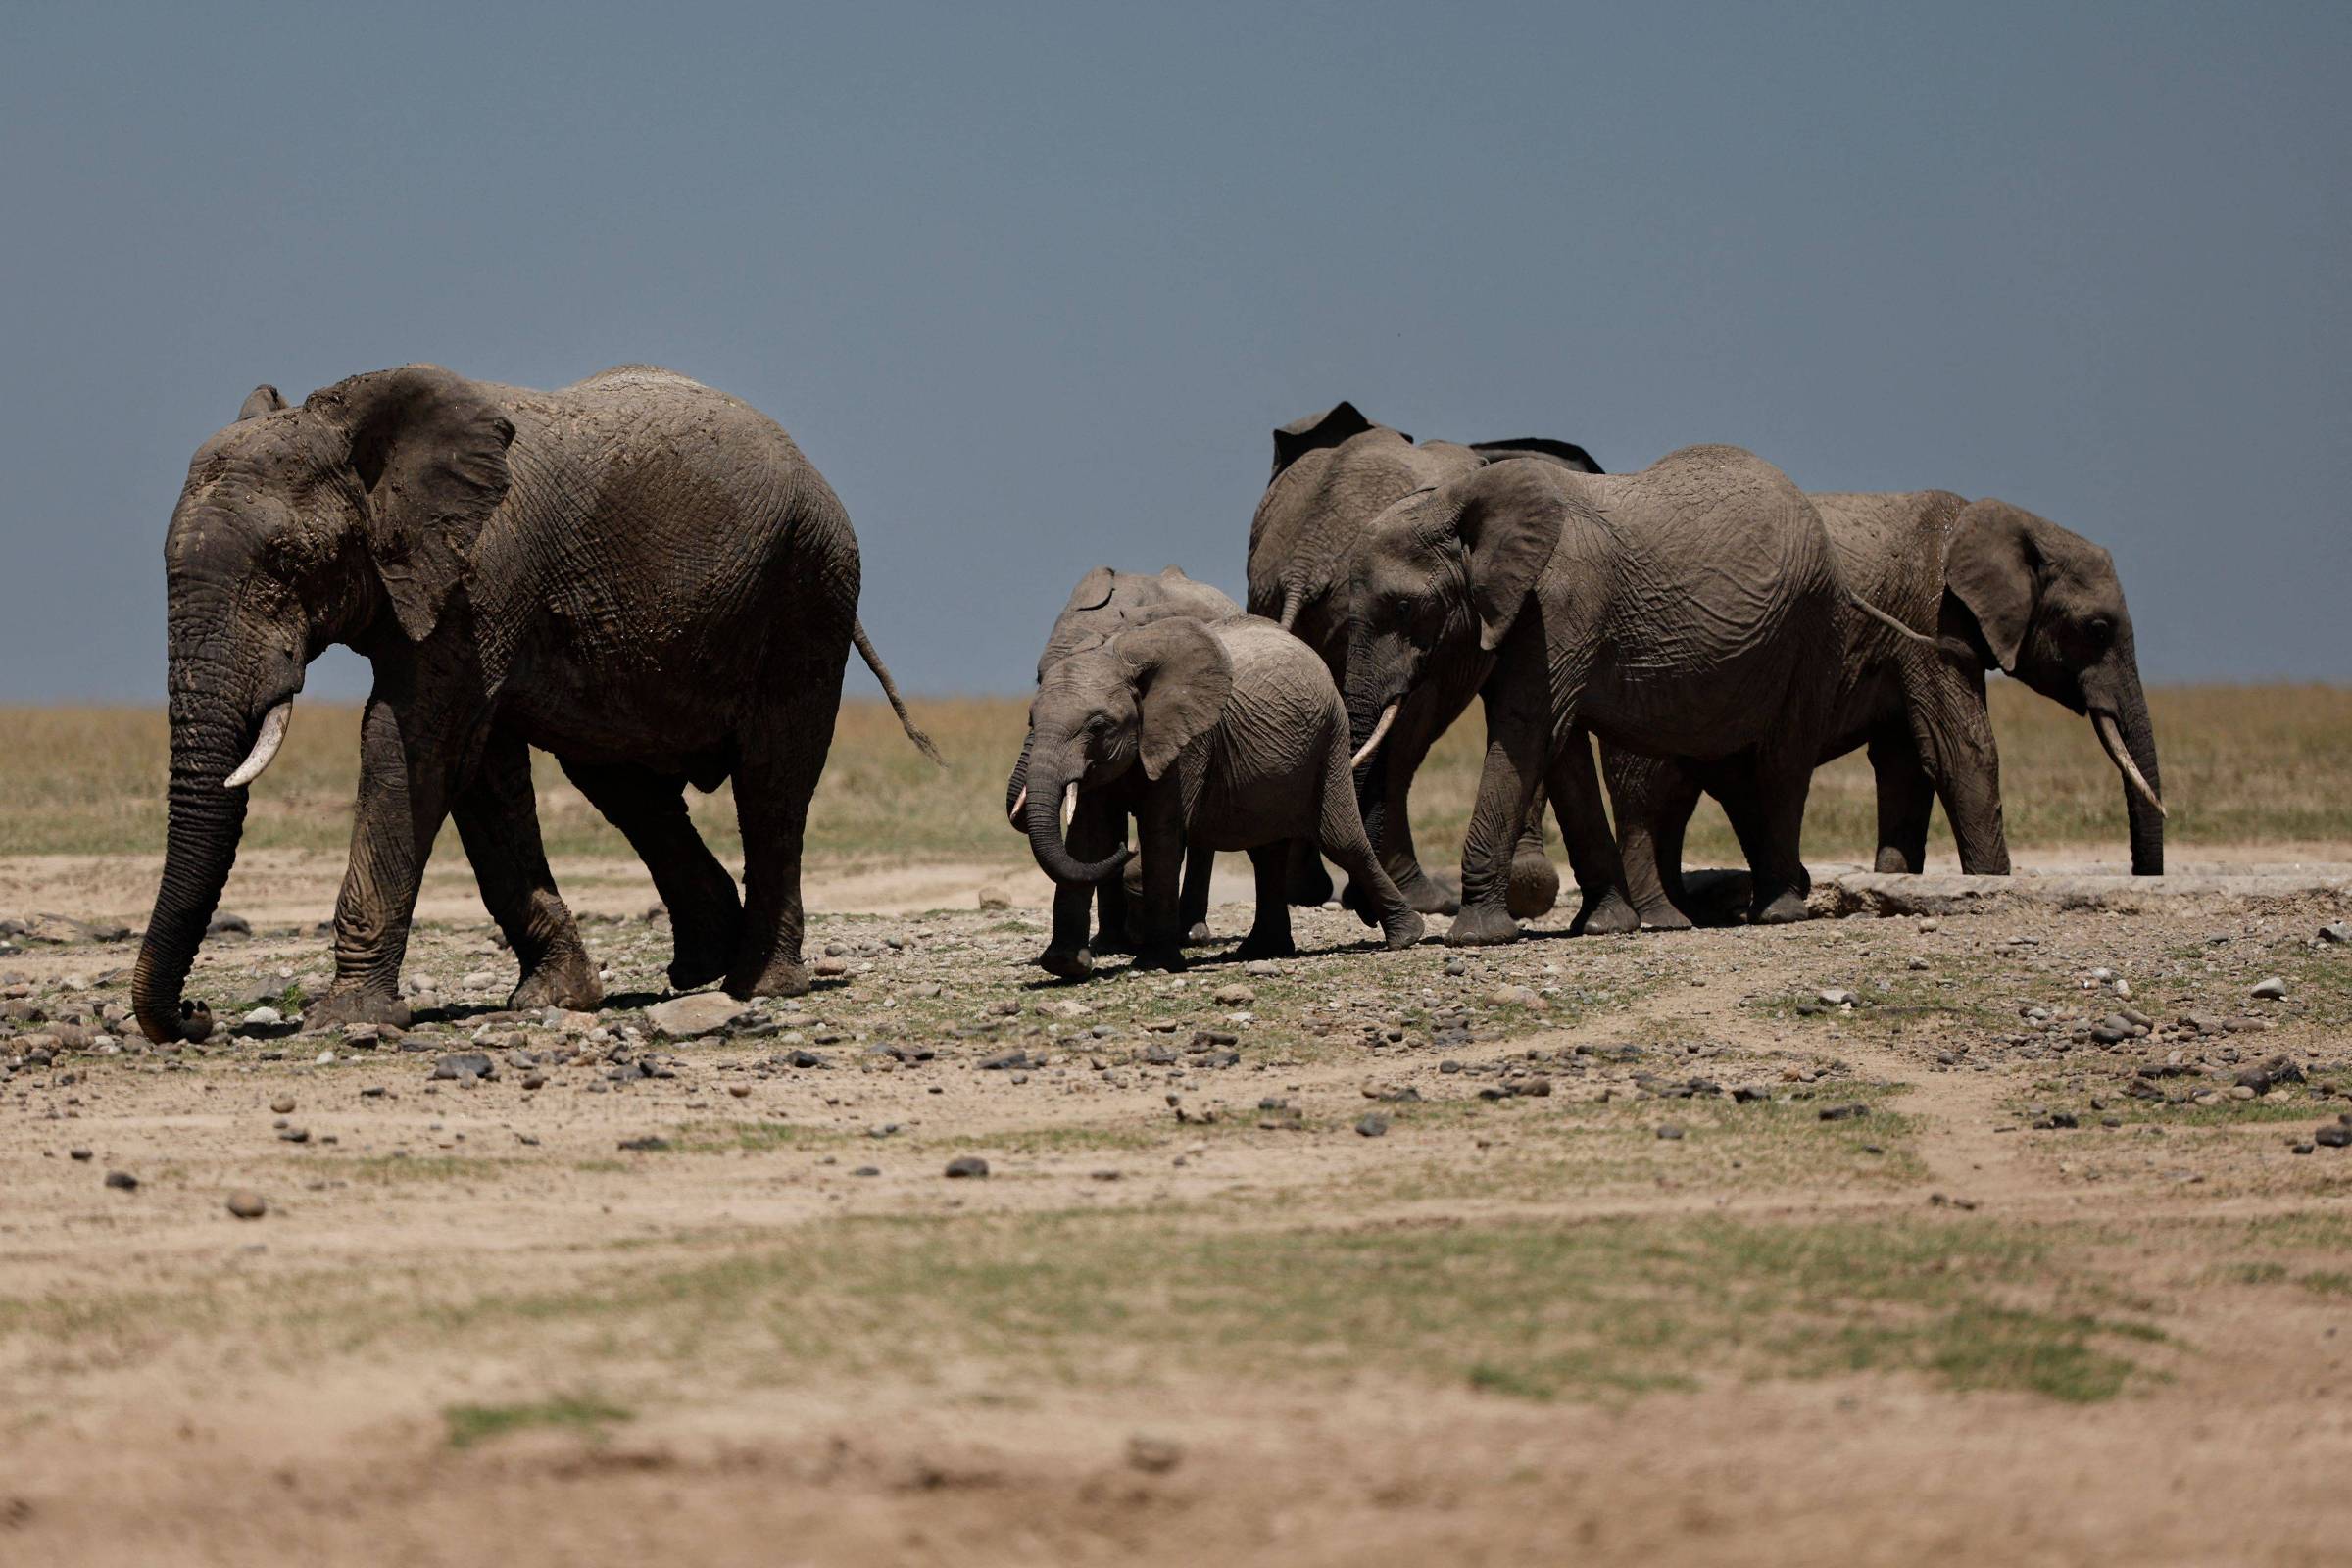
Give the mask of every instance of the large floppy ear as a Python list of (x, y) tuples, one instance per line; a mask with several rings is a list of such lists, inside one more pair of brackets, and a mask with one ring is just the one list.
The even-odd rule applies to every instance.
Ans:
[(1106, 564), (1090, 569), (1073, 588), (1062, 613), (1082, 612), (1100, 610), (1108, 604), (1115, 588), (1115, 570)]
[(350, 463), (367, 494), (369, 553), (404, 632), (414, 641), (430, 634), (449, 597), (468, 572), (475, 540), (511, 485), (507, 455), (515, 427), (474, 384), (439, 367), (418, 365), (358, 376), (314, 394), (306, 404), (344, 429), (350, 442)]
[(243, 402), (237, 416), (238, 422), (259, 417), (283, 410), (287, 405), (276, 387), (268, 383), (256, 387)]
[(1340, 444), (1376, 426), (1349, 402), (1344, 400), (1322, 413), (1305, 416), (1276, 429), (1273, 434), (1274, 453), (1272, 476), (1277, 476), (1307, 452)]
[(1998, 501), (1982, 500), (1965, 507), (1955, 521), (1945, 556), (1945, 587), (1975, 620), (1985, 644), (2004, 672), (2014, 673), (2038, 595), (2040, 562), (2028, 514)]
[(1508, 461), (1471, 472), (1440, 492), (1451, 513), (1451, 529), (1463, 554), (1473, 610), (1479, 621), (1482, 651), (1494, 652), (1507, 634), (1559, 541), (1569, 504), (1549, 464)]
[(1232, 690), (1232, 662), (1221, 643), (1197, 620), (1178, 615), (1116, 636), (1109, 646), (1133, 672), (1141, 718), (1140, 757), (1147, 778), (1157, 781), (1184, 747), (1206, 732), (1216, 722)]
[(1602, 475), (1605, 471), (1586, 449), (1575, 443), (1537, 437), (1472, 443), (1471, 449), (1493, 461), (1521, 456), (1533, 456), (1549, 458), (1575, 470)]

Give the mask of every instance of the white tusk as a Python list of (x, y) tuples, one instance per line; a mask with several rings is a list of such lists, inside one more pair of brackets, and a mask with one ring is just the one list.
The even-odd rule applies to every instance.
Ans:
[(1079, 792), (1079, 785), (1073, 781), (1067, 786), (1061, 808), (1061, 825), (1065, 833), (1074, 815), (1075, 808)]
[(288, 698), (275, 705), (266, 715), (259, 735), (250, 754), (223, 781), (223, 789), (239, 788), (249, 784), (270, 766), (281, 746), (289, 724), (292, 699)]
[(2102, 712), (2092, 714), (2095, 731), (2110, 758), (2131, 787), (2163, 818), (2168, 815), (2164, 804), (2129, 755), (2118, 725), (2112, 716)]
[(1362, 765), (1377, 748), (1388, 733), (1396, 715), (1400, 700), (1390, 703), (1383, 710), (1374, 730), (1362, 747), (1352, 758), (1350, 763), (1351, 770)]
[(1008, 811), (1008, 819), (1017, 827), (1021, 825), (1021, 817), (1028, 796), (1028, 789), (1025, 783)]

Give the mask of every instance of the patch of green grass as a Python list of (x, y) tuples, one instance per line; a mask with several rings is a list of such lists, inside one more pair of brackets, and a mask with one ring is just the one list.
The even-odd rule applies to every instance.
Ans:
[(633, 1412), (594, 1396), (564, 1396), (534, 1403), (495, 1405), (455, 1404), (443, 1410), (449, 1446), (460, 1450), (521, 1429), (548, 1428), (578, 1431), (599, 1438), (609, 1425), (633, 1419)]
[(1070, 1382), (1135, 1379), (1163, 1361), (1221, 1374), (1326, 1379), (1370, 1375), (1478, 1387), (1518, 1397), (1615, 1399), (1711, 1377), (1809, 1377), (1859, 1371), (1910, 1371), (1958, 1387), (2025, 1390), (2067, 1400), (2106, 1397), (2129, 1384), (2133, 1362), (2116, 1347), (2154, 1334), (2142, 1324), (2089, 1314), (2107, 1301), (2067, 1275), (2042, 1238), (1984, 1223), (1547, 1222), (1343, 1230), (1214, 1228), (1155, 1212), (1151, 1223), (1101, 1213), (838, 1220), (781, 1250), (733, 1251), (704, 1264), (624, 1273), (564, 1292), (482, 1298), (434, 1318), (476, 1335), (526, 1324), (531, 1336), (618, 1334), (698, 1356), (732, 1336), (788, 1381), (808, 1369), (925, 1374), (929, 1361), (973, 1357), (1003, 1363), (1003, 1376)]

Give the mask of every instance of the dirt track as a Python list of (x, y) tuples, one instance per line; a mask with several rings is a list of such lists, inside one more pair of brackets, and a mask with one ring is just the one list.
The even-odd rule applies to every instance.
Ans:
[[(0, 1556), (29, 1562), (562, 1562), (689, 1556), (704, 1562), (2335, 1562), (2346, 1538), (2352, 1149), (2291, 1150), (2352, 1103), (2352, 953), (2315, 940), (2341, 898), (2289, 896), (2145, 917), (2045, 910), (1517, 945), (1461, 962), (1438, 946), (1384, 958), (1338, 913), (1301, 920), (1306, 956), (1258, 974), (1211, 957), (1187, 975), (1040, 985), (1029, 910), (822, 919), (847, 973), (714, 1039), (598, 1039), (493, 1010), (512, 974), (474, 908), (455, 901), (411, 956), (450, 1006), (403, 1041), (339, 1042), (263, 1027), (174, 1055), (85, 1044), (32, 1063), (24, 1041), (122, 998), (122, 946), (85, 942), (0, 958), (46, 1019), (18, 1019), (0, 1085)], [(209, 946), (192, 989), (222, 1011), (325, 973), (307, 890), (280, 905), (230, 895), (262, 934)], [(667, 940), (639, 888), (565, 874), (596, 948), (614, 972), (610, 1030), (658, 998)], [(2154, 1036), (2104, 1045), (2074, 1033), (2125, 1006), (2156, 1019)], [(436, 1060), (478, 1048), (498, 1063), (494, 1082), (432, 1081)], [(2295, 1070), (2244, 1098), (2232, 1080), (2277, 1056)], [(900, 908), (961, 874), (862, 894)], [(268, 1217), (241, 1223), (223, 1205), (239, 1187), (267, 1197)], [(964, 1154), (989, 1160), (986, 1179), (942, 1177)]]

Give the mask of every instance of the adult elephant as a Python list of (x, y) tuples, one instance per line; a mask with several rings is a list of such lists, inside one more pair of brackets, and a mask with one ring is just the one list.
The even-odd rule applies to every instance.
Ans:
[(1841, 593), (1818, 512), (1780, 470), (1739, 448), (1686, 447), (1636, 475), (1594, 476), (1544, 462), (1495, 463), (1394, 506), (1371, 526), (1354, 566), (1347, 698), (1368, 825), (1381, 843), (1383, 742), (1404, 703), (1425, 686), (1458, 680), (1483, 690), (1488, 721), (1487, 760), (1462, 858), (1462, 907), (1447, 937), (1454, 946), (1513, 941), (1520, 932), (1506, 906), (1504, 864), (1541, 788), (1548, 792), (1577, 865), (1607, 866), (1614, 899), (1626, 896), (1587, 737), (1656, 755), (1740, 760), (1761, 823), (1755, 914), (1766, 921), (1803, 917), (1801, 829), (1804, 799), (1835, 697), (1835, 670), (1809, 651), (1837, 631)]
[[(2162, 875), (2165, 820), (2157, 747), (2140, 681), (2132, 620), (2110, 553), (2076, 533), (2003, 501), (1927, 492), (1815, 494), (1844, 582), (1872, 607), (1845, 611), (1837, 710), (1821, 762), (1867, 746), (1877, 787), (1877, 870), (1919, 872), (1934, 803), (1942, 801), (1964, 873), (2002, 876), (2011, 870), (2000, 798), (1997, 749), (1986, 710), (1985, 675), (1996, 668), (2089, 720), (2123, 781), (2133, 874)], [(1631, 893), (1646, 925), (1685, 928), (1694, 910), (1679, 876), (1685, 828), (1699, 794), (1715, 782), (1707, 767), (1687, 760), (1645, 758), (1609, 747), (1603, 759)]]
[[(527, 747), (543, 747), (643, 858), (673, 919), (672, 985), (684, 990), (721, 979), (736, 998), (805, 992), (800, 864), (806, 814), (829, 748), (849, 647), (858, 646), (915, 742), (931, 755), (858, 621), (859, 552), (842, 504), (782, 429), (739, 400), (653, 367), (619, 367), (554, 393), (494, 385), (420, 364), (348, 378), (290, 408), (267, 386), (196, 453), (167, 534), (171, 770), (167, 862), (131, 984), (139, 1025), (157, 1042), (210, 1031), (204, 1004), (182, 1000), (183, 984), (237, 850), (251, 783), (275, 756), (310, 659), (338, 642), (371, 660), (350, 866), (335, 909), (333, 985), (308, 1011), (313, 1022), (408, 1021), (398, 983), (420, 875), (444, 818), (454, 815), (487, 906), (521, 963), (512, 1004), (591, 1007), (602, 1000), (598, 972), (554, 886), (538, 832)], [(744, 898), (693, 829), (682, 792), (734, 778), (745, 855)]]
[[(1093, 568), (1079, 580), (1054, 624), (1037, 665), (1037, 683), (1041, 688), (1054, 668), (1072, 655), (1098, 646), (1116, 634), (1177, 615), (1213, 623), (1243, 612), (1223, 591), (1193, 579), (1172, 564), (1155, 574), (1123, 572), (1106, 565)], [(1054, 926), (1047, 953), (1069, 957), (1065, 967), (1074, 974), (1090, 970), (1094, 954), (1133, 951), (1126, 913), (1130, 889), (1123, 879), (1106, 879), (1089, 895), (1087, 887), (1061, 889), (1054, 902)], [(1188, 937), (1203, 941), (1214, 852), (1203, 849), (1188, 857), (1182, 899)], [(1071, 826), (1072, 835), (1090, 842), (1110, 835), (1125, 843), (1127, 810), (1113, 794), (1082, 797), (1078, 808), (1091, 819)], [(1024, 808), (1028, 797), (1028, 775), (1036, 732), (1033, 720), (1006, 787), (1006, 817), (1013, 828), (1027, 835)], [(1099, 905), (1099, 929), (1091, 938), (1087, 926), (1090, 903)]]
[[(1575, 444), (1536, 438), (1470, 444), (1415, 441), (1403, 432), (1372, 421), (1348, 401), (1276, 429), (1272, 475), (1251, 521), (1248, 565), (1248, 610), (1278, 623), (1317, 649), (1337, 683), (1345, 681), (1348, 664), (1349, 580), (1356, 550), (1372, 521), (1404, 495), (1443, 484), (1502, 458), (1536, 457), (1585, 473), (1602, 471), (1587, 451)], [(1434, 743), (1467, 708), (1477, 691), (1456, 681), (1418, 690), (1395, 723), (1387, 745), (1384, 869), (1420, 913), (1453, 913), (1460, 898), (1428, 875), (1417, 858), (1407, 803), (1413, 778)], [(1521, 918), (1550, 910), (1558, 895), (1558, 876), (1545, 855), (1539, 809), (1514, 847), (1508, 906)], [(1332, 883), (1312, 843), (1293, 845), (1289, 880), (1292, 903), (1313, 905), (1331, 897)], [(1587, 890), (1585, 920), (1591, 920), (1597, 892), (1578, 869)]]

